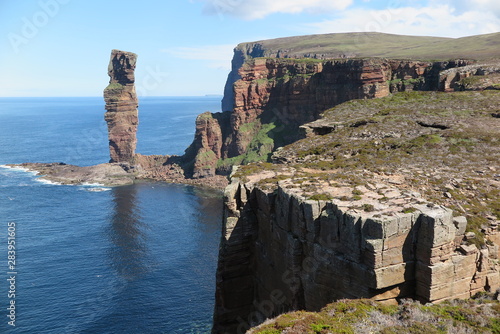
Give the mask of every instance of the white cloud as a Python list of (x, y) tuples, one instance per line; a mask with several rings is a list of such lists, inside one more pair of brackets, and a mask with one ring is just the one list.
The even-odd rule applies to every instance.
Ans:
[[(458, 11), (453, 7), (446, 4), (416, 8), (412, 7), (390, 8), (382, 10), (355, 9), (342, 12), (337, 18), (307, 25), (310, 33), (360, 32), (372, 32), (372, 31), (405, 35), (435, 36), (450, 37), (459, 37), (496, 32), (500, 31), (500, 18), (491, 11), (470, 10), (466, 11)], [(482, 0), (484, 2), (492, 2), (494, 1)]]
[(233, 50), (236, 45), (234, 44), (224, 44), (222, 45), (211, 45), (196, 47), (174, 47), (162, 50), (164, 52), (178, 58), (192, 60), (207, 61), (209, 67), (227, 71), (231, 69), (231, 62), (233, 55)]
[(267, 0), (201, 0), (205, 3), (204, 12), (208, 14), (213, 14), (221, 16), (225, 15), (229, 15), (248, 20), (260, 19), (274, 13), (282, 13), (295, 14), (307, 11), (319, 13), (331, 11), (343, 10), (353, 3), (353, 0), (275, 0), (271, 1)]
[(461, 13), (473, 11), (483, 12), (487, 12), (492, 13), (500, 17), (500, 1), (496, 0), (431, 0), (430, 3), (436, 5), (443, 4), (447, 4), (451, 7), (455, 8), (457, 13)]

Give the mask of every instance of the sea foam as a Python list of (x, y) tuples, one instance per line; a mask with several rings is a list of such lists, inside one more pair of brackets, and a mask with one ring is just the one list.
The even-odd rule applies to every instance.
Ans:
[(45, 184), (50, 185), (62, 185), (62, 183), (57, 182), (49, 180), (42, 178), (36, 178), (35, 181)]

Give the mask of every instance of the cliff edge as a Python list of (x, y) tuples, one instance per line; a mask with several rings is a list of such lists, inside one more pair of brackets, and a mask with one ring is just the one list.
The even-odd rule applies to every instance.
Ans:
[[(468, 89), (485, 89), (488, 84), (474, 86), (462, 79), (473, 77), (478, 80), (486, 74), (498, 73), (498, 60), (500, 53), (494, 46), (500, 42), (500, 33), (456, 39), (392, 35), (376, 33), (352, 33), (302, 36), (239, 44), (234, 51), (232, 70), (228, 77), (222, 102), (222, 113), (204, 113), (197, 121), (197, 131), (193, 143), (186, 152), (189, 177), (204, 177), (229, 174), (232, 166), (259, 161), (269, 161), (271, 153), (277, 148), (300, 139), (299, 128), (304, 124), (318, 119), (323, 111), (349, 100), (379, 98), (399, 91), (454, 91)], [(490, 86), (498, 83), (498, 77), (490, 76)], [(213, 148), (211, 142), (218, 142)]]
[(500, 289), (500, 265), (499, 260), (500, 226), (500, 122), (498, 111), (500, 92), (493, 88), (489, 90), (454, 92), (401, 92), (379, 99), (350, 101), (325, 111), (321, 119), (301, 126), (305, 138), (278, 150), (272, 156), (273, 163), (255, 163), (240, 167), (233, 173), (231, 185), (226, 189), (223, 234), (219, 257), (214, 333), (242, 333), (253, 325), (288, 310), (319, 310), (332, 301), (344, 298), (367, 298), (392, 304), (405, 298), (436, 303), (455, 298), (469, 298), (479, 292)]

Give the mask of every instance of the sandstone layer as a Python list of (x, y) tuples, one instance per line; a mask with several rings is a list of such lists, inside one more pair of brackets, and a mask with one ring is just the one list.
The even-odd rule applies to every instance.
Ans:
[[(474, 62), (469, 60), (459, 60), (438, 62), (382, 59), (342, 59), (334, 60), (271, 58), (251, 58), (253, 51), (248, 51), (245, 62), (238, 68), (238, 80), (232, 83), (232, 110), (210, 115), (206, 113), (199, 117), (194, 141), (190, 148), (189, 154), (193, 161), (193, 176), (210, 176), (227, 173), (232, 165), (244, 164), (257, 161), (265, 161), (276, 148), (294, 142), (300, 138), (299, 127), (309, 122), (319, 119), (322, 112), (348, 100), (380, 98), (395, 92), (403, 91), (424, 90), (429, 91), (446, 90), (466, 77), (474, 75), (478, 71), (470, 71), (458, 76), (453, 72), (445, 72), (449, 69), (461, 68)], [(235, 50), (235, 58), (241, 57), (241, 50)], [(211, 147), (209, 141), (218, 142), (217, 147)]]
[(137, 140), (136, 135), (138, 123), (138, 101), (134, 83), (135, 83), (135, 76), (134, 72), (136, 67), (137, 55), (133, 53), (116, 50), (112, 50), (108, 70), (108, 74), (110, 77), (109, 85), (104, 89), (104, 99), (106, 103), (106, 110), (105, 117), (108, 127), (108, 131), (110, 155), (110, 162), (130, 162), (135, 153)]
[[(468, 298), (480, 291), (494, 291), (500, 287), (500, 267), (498, 263), (498, 243), (480, 250), (474, 245), (463, 244), (467, 220), (463, 217), (453, 217), (452, 211), (443, 207), (430, 205), (420, 198), (405, 193), (406, 199), (392, 202), (394, 212), (393, 216), (377, 217), (377, 213), (349, 210), (339, 202), (309, 200), (287, 189), (286, 183), (279, 184), (277, 191), (269, 192), (253, 184), (235, 182), (226, 189), (224, 236), (221, 248), (217, 286), (217, 303), (214, 333), (244, 333), (246, 329), (282, 312), (292, 310), (318, 310), (334, 300), (345, 298), (370, 298), (380, 301), (388, 301), (405, 298), (413, 298), (426, 302), (437, 302), (452, 298)], [(415, 212), (405, 214), (400, 211), (401, 205), (411, 205)], [(496, 228), (490, 230), (491, 238), (498, 238), (500, 234)], [(387, 193), (398, 190), (387, 187)]]
[(369, 298), (391, 304), (404, 298), (413, 298), (425, 302), (438, 302), (455, 298), (468, 298), (481, 291), (495, 292), (500, 286), (500, 266), (499, 262), (500, 226), (500, 120), (497, 115), (500, 102), (500, 92), (493, 90), (449, 93), (421, 92), (402, 92), (380, 99), (351, 101), (324, 112), (323, 118), (301, 127), (307, 137), (275, 152), (271, 162), (238, 167), (225, 194), (224, 222), (217, 276), (217, 291), (213, 333), (243, 333), (248, 327), (288, 310), (318, 310), (334, 300), (345, 298)]

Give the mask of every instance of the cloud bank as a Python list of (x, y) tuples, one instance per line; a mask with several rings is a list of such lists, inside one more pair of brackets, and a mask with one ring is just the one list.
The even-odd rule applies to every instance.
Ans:
[(382, 10), (353, 9), (342, 13), (333, 19), (304, 25), (312, 33), (353, 32), (379, 32), (409, 35), (456, 37), (491, 33), (500, 31), (500, 19), (493, 11), (467, 10), (459, 10), (449, 5), (435, 5), (437, 6), (417, 7), (389, 8)]
[(229, 16), (246, 20), (258, 20), (275, 13), (296, 14), (301, 13), (320, 14), (327, 18), (320, 22), (302, 23), (296, 23), (292, 30), (297, 32), (297, 24), (303, 29), (303, 33), (367, 32), (375, 31), (389, 33), (413, 35), (427, 35), (449, 37), (458, 37), (496, 32), (500, 31), (500, 0), (429, 0), (425, 1), (405, 0), (385, 0), (380, 2), (377, 8), (381, 8), (380, 3), (383, 9), (372, 9), (378, 2), (374, 0), (257, 0), (198, 0), (204, 2), (204, 13), (214, 15)]

